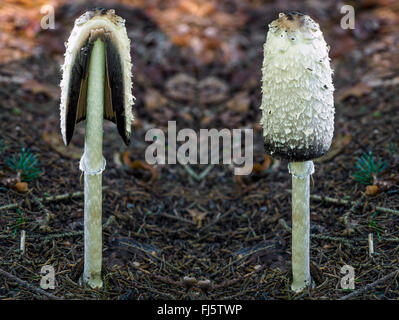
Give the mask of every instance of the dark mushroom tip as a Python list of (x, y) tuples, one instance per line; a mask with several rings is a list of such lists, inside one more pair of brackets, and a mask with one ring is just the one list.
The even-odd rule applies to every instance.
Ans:
[(286, 14), (288, 20), (294, 20), (295, 17), (301, 17), (305, 15), (301, 13), (296, 11), (291, 11)]
[(106, 14), (107, 11), (108, 10), (102, 7), (93, 7), (95, 8), (90, 8), (86, 11), (100, 12), (99, 13), (103, 15)]
[(292, 33), (298, 30), (305, 32), (310, 30), (308, 29), (317, 27), (314, 21), (308, 16), (302, 13), (295, 11), (291, 11), (287, 13), (280, 13), (279, 18), (272, 22), (270, 25), (271, 28), (276, 31), (280, 30)]

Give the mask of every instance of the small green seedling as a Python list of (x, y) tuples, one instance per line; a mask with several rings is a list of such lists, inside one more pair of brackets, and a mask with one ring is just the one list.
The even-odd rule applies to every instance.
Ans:
[(39, 177), (41, 173), (41, 169), (37, 168), (38, 162), (37, 158), (38, 156), (34, 154), (28, 149), (22, 148), (18, 156), (19, 157), (13, 156), (7, 159), (7, 166), (17, 172), (21, 174), (21, 181), (31, 181)]
[(356, 168), (360, 170), (355, 172), (352, 176), (354, 180), (366, 185), (373, 185), (375, 177), (387, 168), (387, 164), (385, 160), (377, 159), (377, 161), (370, 150), (368, 153), (364, 153), (363, 155), (356, 159)]

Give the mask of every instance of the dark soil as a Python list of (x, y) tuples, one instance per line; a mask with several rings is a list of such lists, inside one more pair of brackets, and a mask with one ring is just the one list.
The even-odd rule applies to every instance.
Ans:
[[(342, 16), (335, 1), (262, 1), (218, 1), (214, 14), (203, 20), (204, 25), (184, 20), (188, 14), (183, 12), (180, 18), (198, 33), (210, 26), (220, 27), (212, 19), (223, 13), (229, 20), (221, 25), (213, 46), (203, 34), (198, 35), (205, 45), (203, 52), (174, 38), (172, 25), (178, 25), (161, 12), (176, 7), (173, 1), (163, 1), (163, 8), (156, 6), (157, 1), (124, 1), (113, 6), (125, 20), (132, 46), (135, 104), (134, 109), (135, 119), (131, 144), (125, 148), (114, 124), (106, 122), (104, 128), (104, 155), (108, 162), (103, 177), (103, 224), (103, 290), (91, 290), (78, 285), (83, 269), (83, 197), (79, 195), (49, 202), (42, 198), (82, 191), (79, 162), (84, 142), (84, 123), (78, 124), (71, 144), (66, 148), (62, 145), (59, 127), (59, 98), (60, 66), (63, 61), (63, 44), (67, 39), (75, 18), (98, 2), (73, 2), (56, 8), (56, 30), (39, 30), (34, 37), (35, 45), (18, 59), (8, 59), (0, 64), (0, 227), (0, 268), (39, 288), (41, 266), (52, 265), (56, 271), (56, 289), (49, 291), (55, 296), (72, 299), (337, 299), (349, 293), (340, 286), (342, 265), (355, 267), (355, 291), (399, 269), (399, 203), (398, 183), (399, 161), (399, 8), (395, 3), (382, 5), (383, 1), (370, 1), (356, 8), (356, 30), (343, 30), (338, 26)], [(291, 179), (285, 161), (272, 161), (267, 167), (259, 119), (261, 63), (268, 23), (277, 17), (279, 12), (293, 9), (306, 13), (319, 22), (330, 46), (336, 91), (335, 137), (330, 153), (316, 161), (311, 193), (322, 198), (311, 200), (311, 268), (315, 288), (297, 295), (291, 293), (291, 195)], [(245, 177), (234, 177), (233, 166), (215, 165), (200, 182), (183, 165), (133, 166), (132, 162), (143, 161), (146, 148), (145, 133), (151, 127), (166, 129), (168, 121), (176, 120), (178, 128), (253, 128), (255, 168), (262, 168)], [(28, 183), (28, 192), (19, 192), (8, 182), (18, 175), (7, 166), (7, 158), (18, 154), (23, 146), (38, 155), (41, 177)], [(376, 159), (386, 160), (387, 168), (373, 181), (380, 191), (373, 196), (366, 192), (366, 186), (353, 179), (357, 157), (371, 150)], [(49, 298), (0, 273), (0, 299), (39, 299)], [(353, 299), (399, 299), (399, 279), (395, 276), (354, 295)], [(211, 281), (210, 288), (202, 287), (198, 282), (189, 288), (183, 282), (184, 275)], [(21, 229), (26, 231), (26, 252), (22, 255), (20, 249)], [(374, 235), (374, 255), (369, 257), (368, 234)], [(323, 197), (360, 202), (345, 205), (331, 202)], [(208, 165), (192, 165), (190, 169), (200, 174)], [(1, 208), (10, 204), (19, 204), (14, 208)], [(378, 210), (376, 206), (393, 210)]]

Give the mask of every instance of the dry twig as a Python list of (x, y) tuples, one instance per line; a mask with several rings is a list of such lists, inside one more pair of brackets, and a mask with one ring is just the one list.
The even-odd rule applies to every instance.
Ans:
[[(351, 200), (338, 199), (326, 196), (314, 195), (310, 195), (310, 198), (315, 201), (324, 202), (341, 205), (350, 205), (353, 207), (357, 207), (361, 204), (357, 201), (349, 201)], [(399, 215), (399, 210), (388, 208), (378, 206), (374, 206), (374, 210), (381, 212)], [(289, 188), (285, 190), (290, 193), (292, 192)]]
[(392, 278), (397, 276), (399, 274), (399, 270), (395, 270), (389, 274), (379, 279), (372, 283), (367, 285), (364, 287), (353, 292), (338, 299), (339, 300), (347, 300), (354, 297), (366, 292), (371, 289), (372, 289), (381, 284)]
[[(84, 194), (84, 192), (78, 191), (80, 192), (68, 193), (52, 196), (40, 198), (36, 198), (35, 202), (39, 201), (40, 202), (53, 202), (62, 200), (82, 197)], [(5, 210), (7, 210), (17, 208), (23, 204), (26, 200), (23, 200), (23, 201), (16, 203), (5, 205), (0, 207), (0, 211)], [(105, 190), (109, 187), (105, 186), (101, 190)]]
[(35, 292), (41, 295), (43, 295), (53, 300), (63, 300), (63, 297), (59, 297), (45, 291), (32, 285), (29, 283), (9, 273), (1, 269), (0, 270), (0, 274), (18, 283), (27, 289)]

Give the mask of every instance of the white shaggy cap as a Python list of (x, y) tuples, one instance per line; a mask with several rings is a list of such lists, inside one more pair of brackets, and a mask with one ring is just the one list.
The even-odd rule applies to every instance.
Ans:
[(292, 161), (305, 161), (320, 157), (326, 153), (330, 147), (333, 136), (334, 126), (334, 101), (333, 97), (334, 87), (332, 81), (332, 72), (328, 55), (329, 50), (319, 26), (308, 16), (295, 12), (291, 12), (287, 14), (280, 13), (279, 18), (270, 24), (266, 42), (264, 46), (264, 58), (262, 72), (262, 91), (263, 95), (261, 108), (262, 112), (261, 125), (263, 126), (266, 150), (271, 156)]
[(100, 8), (96, 8), (85, 13), (75, 20), (74, 27), (66, 45), (65, 59), (62, 69), (63, 74), (61, 84), (61, 102), (60, 107), (61, 129), (64, 142), (67, 146), (72, 138), (75, 124), (86, 118), (86, 103), (88, 73), (91, 50), (96, 39), (100, 38), (104, 41), (106, 49), (106, 78), (104, 102), (104, 118), (116, 122), (119, 132), (126, 144), (130, 142), (131, 124), (133, 120), (132, 109), (134, 98), (131, 92), (132, 85), (131, 74), (130, 40), (127, 35), (124, 19), (116, 15), (114, 10), (107, 10)]

